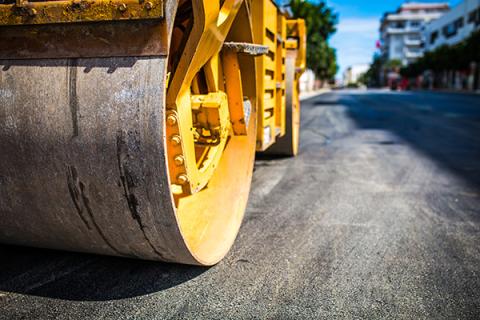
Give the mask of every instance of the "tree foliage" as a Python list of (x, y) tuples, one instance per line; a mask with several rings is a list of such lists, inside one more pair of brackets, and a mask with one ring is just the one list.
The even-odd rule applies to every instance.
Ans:
[[(364, 75), (362, 79), (362, 83), (372, 87), (376, 87), (381, 85), (380, 80), (380, 75), (382, 71), (383, 65), (389, 62), (385, 62), (379, 54), (375, 54), (373, 58), (373, 62), (370, 64), (370, 68), (368, 70)], [(392, 66), (396, 66), (397, 64), (398, 63), (394, 62), (393, 61)]]
[(324, 80), (329, 80), (333, 79), (338, 69), (336, 54), (336, 50), (329, 46), (328, 41), (329, 37), (336, 32), (336, 26), (338, 22), (338, 16), (332, 9), (328, 7), (324, 1), (312, 2), (301, 0), (291, 0), (289, 5), (295, 17), (305, 19), (307, 28), (307, 64), (308, 68), (312, 69), (318, 78)]
[(408, 77), (415, 77), (421, 74), (427, 70), (438, 72), (450, 70), (468, 70), (471, 62), (480, 62), (480, 30), (471, 34), (470, 37), (459, 43), (453, 46), (449, 46), (445, 45), (440, 47), (433, 51), (426, 52), (423, 57), (401, 70), (402, 75)]
[(390, 59), (392, 60), (388, 60), (385, 64), (385, 68), (387, 68), (389, 70), (394, 71), (401, 68), (402, 67), (402, 63), (401, 60), (395, 59)]

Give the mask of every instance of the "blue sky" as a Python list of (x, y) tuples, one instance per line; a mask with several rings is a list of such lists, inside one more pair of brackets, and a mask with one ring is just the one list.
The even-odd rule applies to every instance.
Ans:
[[(378, 32), (380, 19), (385, 11), (393, 11), (405, 1), (399, 0), (365, 1), (357, 0), (326, 0), (327, 4), (335, 10), (339, 15), (339, 20), (338, 31), (330, 40), (330, 44), (337, 49), (337, 54), (340, 67), (339, 76), (345, 68), (353, 64), (364, 63), (370, 63), (375, 50), (375, 45), (376, 41), (379, 37)], [(421, 0), (417, 0), (414, 2), (441, 2), (443, 1)], [(447, 1), (452, 5), (459, 4), (460, 0)]]

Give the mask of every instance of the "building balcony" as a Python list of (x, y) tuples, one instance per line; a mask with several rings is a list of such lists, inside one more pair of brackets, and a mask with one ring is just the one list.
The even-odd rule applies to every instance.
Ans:
[(411, 40), (413, 39), (405, 39), (404, 44), (407, 46), (419, 46), (423, 43), (422, 42), (420, 39)]
[(404, 53), (405, 57), (408, 59), (417, 59), (422, 57), (423, 56), (423, 52), (419, 50), (417, 51), (413, 51), (406, 49), (405, 48)]
[(406, 28), (399, 28), (393, 27), (389, 27), (386, 29), (386, 33), (389, 34), (400, 34), (405, 32)]
[(405, 27), (401, 28), (395, 27), (388, 27), (386, 30), (387, 34), (396, 34), (415, 33), (419, 33), (421, 32), (421, 28), (419, 27)]

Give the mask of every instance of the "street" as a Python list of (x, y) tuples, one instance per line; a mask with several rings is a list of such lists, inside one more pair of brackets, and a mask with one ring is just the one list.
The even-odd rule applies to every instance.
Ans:
[(242, 228), (233, 249), (221, 263), (211, 268), (203, 268), (0, 245), (0, 319), (329, 319), (333, 318), (394, 319), (478, 319), (480, 312), (480, 95), (411, 92), (397, 93), (380, 91), (338, 91), (311, 98), (302, 103), (302, 127), (300, 153), (297, 159), (257, 157), (250, 200)]

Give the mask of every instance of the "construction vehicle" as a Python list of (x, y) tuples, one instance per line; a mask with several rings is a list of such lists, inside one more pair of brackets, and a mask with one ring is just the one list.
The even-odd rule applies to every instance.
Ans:
[(292, 18), (270, 0), (0, 0), (0, 242), (12, 244), (198, 265), (213, 265), (224, 257), (236, 238), (247, 204), (256, 152), (294, 156), (298, 149), (300, 107), (298, 94), (298, 80), (305, 67), (305, 25), (303, 20)]

